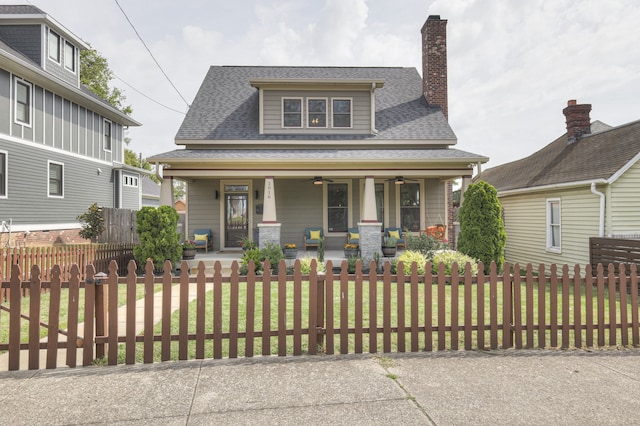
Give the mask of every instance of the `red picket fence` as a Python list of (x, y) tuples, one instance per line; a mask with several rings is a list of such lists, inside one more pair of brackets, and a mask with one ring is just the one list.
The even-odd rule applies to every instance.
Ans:
[[(317, 273), (315, 260), (309, 275), (303, 275), (297, 260), (293, 275), (287, 275), (284, 260), (279, 265), (279, 273), (271, 276), (267, 262), (265, 274), (240, 276), (235, 262), (230, 274), (224, 277), (219, 262), (211, 274), (206, 274), (204, 264), (200, 263), (196, 274), (190, 276), (185, 262), (180, 277), (171, 275), (171, 265), (167, 262), (163, 276), (154, 276), (150, 261), (143, 277), (136, 276), (136, 262), (130, 261), (126, 277), (119, 276), (116, 262), (111, 263), (105, 282), (96, 282), (94, 266), (87, 265), (86, 279), (82, 282), (79, 268), (73, 267), (68, 281), (63, 281), (60, 268), (54, 266), (51, 281), (41, 280), (38, 266), (32, 268), (30, 281), (24, 281), (18, 264), (13, 266), (11, 280), (2, 284), (2, 288), (10, 288), (8, 343), (0, 342), (0, 351), (8, 351), (9, 370), (20, 369), (20, 351), (28, 351), (28, 369), (38, 369), (40, 350), (46, 350), (46, 368), (55, 368), (59, 349), (66, 349), (65, 365), (76, 366), (77, 347), (82, 348), (82, 365), (88, 365), (106, 355), (108, 364), (143, 362), (264, 355), (375, 353), (467, 349), (596, 347), (639, 344), (638, 297), (638, 278), (635, 264), (627, 271), (622, 264), (617, 272), (612, 264), (605, 270), (600, 264), (593, 275), (589, 264), (583, 278), (577, 265), (571, 272), (566, 265), (559, 272), (554, 264), (548, 272), (542, 264), (536, 271), (529, 263), (524, 274), (511, 274), (509, 270), (520, 271), (519, 265), (505, 265), (505, 273), (497, 274), (494, 264), (486, 276), (480, 263), (478, 275), (472, 275), (469, 267), (459, 271), (455, 264), (450, 275), (445, 275), (442, 263), (437, 274), (418, 274), (415, 263), (410, 274), (391, 274), (389, 264), (378, 274), (373, 263), (371, 273), (365, 275), (359, 262), (355, 274), (348, 274), (346, 261), (342, 263), (342, 273), (333, 274), (331, 261), (327, 265), (327, 273)], [(136, 289), (144, 286), (144, 296), (138, 303), (144, 306), (143, 331), (136, 332)], [(19, 292), (27, 287), (31, 295), (28, 312), (21, 312)], [(48, 316), (41, 318), (43, 288), (49, 289)], [(25, 316), (31, 319), (28, 323), (28, 337), (21, 337), (20, 327)], [(0, 310), (0, 331), (7, 327), (6, 314)], [(157, 303), (162, 313), (160, 320), (152, 314)], [(85, 320), (80, 334), (78, 322), (80, 312)], [(42, 342), (40, 335), (43, 327), (50, 331)], [(61, 296), (68, 292), (67, 303), (61, 307)], [(189, 299), (190, 290), (195, 294), (193, 303)], [(57, 339), (61, 332), (67, 339)], [(78, 301), (85, 301), (81, 310)]]

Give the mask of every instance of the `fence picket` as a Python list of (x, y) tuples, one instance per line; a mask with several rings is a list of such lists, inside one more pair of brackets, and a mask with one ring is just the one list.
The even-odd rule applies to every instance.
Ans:
[(631, 302), (632, 331), (632, 343), (635, 348), (640, 344), (640, 332), (638, 313), (639, 306), (638, 299), (638, 285), (637, 268), (635, 264), (630, 265), (630, 280)]
[[(162, 335), (161, 340), (161, 360), (166, 361), (170, 360), (171, 354), (171, 344), (172, 300), (172, 278), (170, 275), (164, 274), (162, 278), (162, 318), (161, 331)], [(183, 261), (181, 267), (181, 281), (189, 279), (188, 265), (186, 261)], [(133, 274), (135, 277), (135, 263), (132, 259), (129, 263), (129, 274)]]
[(87, 275), (85, 288), (84, 325), (83, 354), (83, 366), (91, 365), (94, 359), (94, 325), (95, 303), (92, 302), (95, 301), (95, 270), (92, 264), (87, 267)]
[(484, 266), (483, 262), (478, 262), (477, 286), (476, 290), (477, 294), (477, 331), (477, 345), (479, 349), (484, 350), (485, 348), (485, 307), (486, 309), (484, 293), (485, 295), (485, 281)]
[(609, 322), (609, 345), (614, 346), (617, 344), (616, 327), (616, 299), (615, 295), (616, 285), (615, 272), (615, 268), (613, 264), (609, 264), (608, 267), (608, 279), (607, 277), (608, 285), (609, 316), (608, 320)]
[[(205, 349), (205, 267), (204, 263), (199, 263), (197, 271), (196, 284), (196, 300), (196, 324), (195, 355), (195, 359), (204, 359)], [(237, 274), (237, 270), (232, 270), (231, 277), (232, 285), (238, 281)], [(238, 354), (236, 353), (232, 356), (232, 346), (230, 340), (230, 358), (235, 358)], [(230, 306), (230, 314), (233, 315), (233, 307)]]
[[(245, 357), (253, 357), (254, 353), (254, 346), (255, 314), (256, 307), (255, 304), (255, 282), (256, 278), (254, 268), (249, 268), (247, 277), (246, 310), (246, 319), (245, 325), (246, 334), (245, 343)], [(311, 349), (311, 344), (309, 346)]]
[[(223, 327), (222, 320), (223, 316), (222, 307), (222, 281), (220, 273), (214, 274), (213, 293), (213, 341), (214, 359), (222, 359), (222, 331)], [(188, 282), (180, 284), (186, 288), (184, 292), (185, 296), (184, 301), (185, 312), (187, 310), (188, 300)], [(187, 342), (185, 337), (184, 351), (185, 359), (187, 358)], [(264, 272), (268, 280), (270, 278), (267, 268)], [(187, 327), (187, 317), (185, 314), (185, 330)], [(237, 262), (234, 261), (233, 267), (237, 268)], [(220, 268), (219, 262), (215, 268)], [(267, 261), (265, 267), (267, 267), (268, 263)]]
[(579, 348), (582, 347), (582, 317), (581, 312), (582, 308), (581, 303), (581, 287), (582, 279), (580, 273), (580, 267), (577, 265), (575, 265), (574, 270), (574, 285), (573, 289), (574, 293), (574, 305), (573, 309), (574, 313), (574, 345)]
[(594, 329), (593, 316), (593, 312), (594, 307), (593, 302), (593, 278), (592, 269), (591, 265), (586, 265), (585, 270), (585, 307), (586, 339), (586, 344), (589, 348), (593, 346), (593, 335)]
[(620, 317), (619, 322), (621, 325), (621, 343), (624, 347), (628, 345), (628, 329), (627, 306), (627, 277), (624, 263), (619, 264), (619, 271), (618, 275), (619, 279), (619, 284), (618, 293), (620, 298), (619, 303), (619, 309)]
[[(425, 334), (425, 351), (433, 351), (433, 275), (431, 262), (427, 262), (425, 270), (424, 300), (424, 312)], [(370, 297), (370, 300), (375, 300), (375, 298)]]
[[(364, 283), (362, 275), (362, 268), (358, 266), (356, 273), (356, 278), (354, 284), (354, 347), (354, 353), (363, 353), (363, 287)], [(376, 267), (375, 262), (371, 262), (369, 266), (372, 273), (375, 273), (375, 269)]]
[(78, 338), (79, 297), (80, 281), (80, 270), (77, 265), (72, 265), (69, 286), (68, 311), (67, 349), (66, 352), (66, 364), (70, 367), (76, 367), (77, 363), (77, 348), (83, 346)]
[(341, 270), (340, 279), (340, 295), (339, 299), (340, 313), (340, 317), (339, 321), (340, 325), (339, 331), (340, 339), (340, 354), (348, 354), (348, 341), (349, 335), (348, 331), (349, 327), (349, 274), (347, 268)]
[[(376, 271), (370, 272), (369, 284), (369, 353), (377, 353), (377, 325), (378, 327), (377, 318), (377, 302), (378, 298), (377, 291), (379, 277)], [(390, 263), (385, 261), (384, 270), (390, 269)]]
[(492, 262), (490, 266), (490, 349), (498, 349), (498, 321), (497, 298), (497, 280), (498, 282), (496, 267), (495, 262)]
[(39, 359), (40, 351), (39, 347), (40, 333), (40, 314), (41, 288), (40, 271), (39, 266), (35, 265), (31, 268), (29, 285), (30, 297), (30, 306), (29, 315), (31, 319), (29, 322), (29, 351), (28, 362), (30, 370), (39, 369)]
[[(332, 262), (327, 262), (327, 271), (325, 285), (325, 293), (324, 300), (326, 301), (325, 314), (325, 351), (327, 355), (334, 355), (334, 299), (333, 295), (334, 285), (334, 275), (332, 269)], [(342, 270), (346, 270), (347, 266), (347, 262), (343, 261), (341, 266)]]
[[(277, 332), (278, 340), (278, 356), (286, 356), (287, 350), (287, 337), (286, 333), (287, 327), (287, 284), (285, 267), (279, 270), (278, 277), (278, 328)], [(282, 265), (284, 265), (284, 261), (281, 261)]]
[(396, 284), (396, 307), (397, 339), (397, 350), (402, 353), (406, 351), (405, 309), (405, 278), (404, 269), (400, 269), (398, 273)]
[[(135, 364), (136, 344), (136, 297), (137, 277), (135, 277), (135, 271), (133, 276), (130, 264), (128, 279), (129, 277), (126, 293), (126, 314), (125, 337), (125, 364)], [(149, 268), (149, 261), (145, 266), (147, 271)]]
[[(512, 310), (514, 330), (515, 331), (514, 340), (515, 349), (522, 349), (523, 345), (523, 323), (522, 316), (523, 318), (522, 301), (522, 285), (521, 280), (520, 267), (518, 263), (513, 264), (513, 312)], [(507, 269), (505, 264), (505, 270)]]
[(550, 299), (549, 303), (550, 311), (550, 345), (554, 348), (558, 346), (558, 287), (557, 268), (555, 264), (551, 264), (550, 287)]
[[(262, 331), (261, 329), (262, 337), (262, 356), (270, 355), (270, 334), (271, 326), (270, 328), (271, 314), (271, 296), (270, 275), (269, 271), (265, 269), (262, 278)], [(255, 268), (251, 260), (249, 264), (249, 269)], [(220, 276), (218, 280), (222, 280)], [(216, 282), (214, 279), (214, 287)]]
[(597, 326), (598, 330), (598, 346), (605, 346), (605, 319), (604, 296), (604, 272), (602, 264), (598, 264), (597, 269), (597, 296), (598, 304), (597, 302), (598, 318)]
[[(293, 299), (293, 355), (298, 356), (302, 354), (302, 275), (299, 264), (300, 262), (297, 258), (295, 261), (298, 265), (294, 268)], [(281, 267), (285, 269), (286, 265)], [(284, 261), (282, 261), (282, 265), (284, 265)]]
[(419, 303), (419, 295), (418, 276), (417, 265), (412, 265), (412, 271), (410, 279), (410, 295), (411, 307), (410, 305), (411, 313), (411, 352), (419, 352), (419, 313), (418, 309)]
[[(60, 299), (61, 299), (61, 273), (60, 268), (57, 264), (53, 269), (50, 285), (49, 294), (50, 294), (48, 324), (47, 348), (46, 369), (52, 369), (56, 368), (57, 362), (59, 335)], [(72, 342), (67, 342), (67, 349), (71, 343)]]
[(437, 307), (438, 305), (437, 325), (436, 325), (438, 332), (438, 350), (444, 350), (446, 346), (446, 278), (444, 274), (444, 265), (441, 261), (438, 266), (438, 287), (437, 291), (438, 299)]
[(562, 348), (565, 349), (569, 347), (570, 338), (569, 334), (570, 328), (570, 312), (569, 308), (570, 304), (570, 281), (569, 274), (568, 265), (563, 265), (562, 278), (562, 323), (561, 327), (562, 331)]
[[(391, 276), (390, 269), (385, 268), (383, 276), (383, 352), (387, 353), (391, 352)], [(403, 271), (403, 262), (399, 261), (397, 266), (398, 270)]]
[[(232, 271), (230, 285), (229, 318), (229, 358), (238, 358), (238, 337), (239, 315), (239, 276), (238, 271)], [(205, 271), (204, 264), (201, 262), (202, 269), (198, 274), (198, 295), (201, 291), (203, 296), (199, 296), (199, 300), (204, 300), (205, 296)], [(203, 340), (202, 347), (204, 350), (204, 324), (205, 320), (204, 315), (204, 304), (201, 318), (202, 322), (202, 336)], [(202, 358), (204, 358), (204, 352), (203, 350)]]
[(118, 312), (118, 266), (116, 261), (111, 261), (109, 268), (109, 275), (107, 281), (107, 289), (108, 305), (107, 309), (108, 321), (108, 354), (107, 356), (109, 365), (116, 365), (118, 361), (118, 321), (119, 317)]

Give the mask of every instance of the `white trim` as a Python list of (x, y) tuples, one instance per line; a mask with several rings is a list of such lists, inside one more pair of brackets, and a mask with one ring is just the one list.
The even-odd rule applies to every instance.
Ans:
[[(353, 129), (353, 113), (354, 105), (352, 97), (331, 97), (331, 129)], [(350, 126), (336, 126), (334, 120), (335, 116), (334, 109), (334, 101), (350, 101), (350, 115), (349, 113), (350, 121)], [(345, 114), (338, 114), (341, 115), (347, 115)]]
[(606, 184), (611, 183), (605, 179), (596, 179), (594, 180), (590, 180), (571, 182), (562, 183), (546, 185), (535, 187), (501, 191), (498, 192), (498, 197), (516, 195), (535, 192), (542, 192), (556, 189), (577, 187), (584, 186), (588, 186), (590, 187), (592, 183), (601, 184)]
[(352, 180), (348, 179), (335, 179), (334, 181), (323, 185), (323, 228), (326, 236), (345, 235), (345, 231), (329, 231), (328, 226), (328, 187), (332, 184), (347, 184), (347, 190), (347, 229), (353, 222), (353, 208), (354, 210), (352, 192)]
[[(14, 82), (13, 101), (13, 122), (19, 125), (31, 128), (32, 127), (33, 119), (34, 108), (33, 103), (33, 93), (34, 85), (28, 81), (23, 79), (17, 75), (13, 75)], [(17, 119), (17, 115), (18, 99), (17, 92), (19, 83), (20, 84), (28, 88), (28, 122), (23, 122)]]
[[(425, 179), (412, 179), (418, 182), (406, 182), (405, 184), (419, 184), (419, 195), (420, 199), (419, 210), (419, 222), (420, 220), (418, 231), (409, 231), (413, 232), (417, 232), (421, 229), (425, 229), (425, 210), (426, 206), (425, 189)], [(396, 213), (395, 215), (396, 219), (394, 227), (402, 228), (403, 229), (401, 221), (401, 207), (400, 203), (401, 201), (400, 197), (401, 189), (404, 185), (393, 185), (396, 186), (395, 195), (395, 205)]]
[[(324, 97), (306, 97), (306, 106), (307, 128), (312, 129), (328, 129), (328, 112), (329, 102), (328, 98)], [(325, 120), (325, 126), (311, 126), (310, 119), (309, 115), (311, 114), (309, 106), (310, 101), (325, 101), (325, 110), (324, 114)], [(319, 113), (313, 113), (316, 114), (321, 114)]]
[(125, 187), (138, 188), (139, 186), (139, 176), (138, 176), (131, 174), (122, 173), (122, 186)]
[[(224, 245), (226, 240), (225, 217), (225, 185), (246, 185), (248, 189), (247, 197), (248, 203), (247, 207), (248, 211), (247, 213), (248, 227), (248, 236), (252, 239), (254, 202), (254, 197), (252, 197), (253, 191), (253, 181), (245, 179), (232, 179), (228, 180), (220, 180), (219, 195), (219, 199), (212, 201), (218, 202), (220, 210), (219, 232), (220, 238), (219, 244), (221, 249), (231, 248)], [(186, 211), (190, 211), (188, 207)], [(174, 206), (175, 202), (171, 205)]]
[[(0, 192), (0, 199), (7, 199), (8, 197), (8, 184), (9, 180), (8, 173), (8, 168), (9, 158), (8, 151), (2, 150), (0, 150), (0, 154), (4, 154), (4, 194), (3, 196)], [(0, 182), (1, 186), (2, 182)]]
[[(78, 73), (77, 72), (76, 54), (77, 50), (75, 46), (67, 40), (65, 38), (64, 43), (64, 50), (63, 48), (64, 53), (63, 58), (64, 68), (68, 71), (74, 74)], [(72, 68), (67, 67), (67, 46), (70, 46), (72, 49)]]
[[(64, 189), (65, 183), (64, 168), (64, 163), (59, 162), (51, 160), (47, 160), (47, 198), (64, 198)], [(60, 195), (55, 194), (51, 194), (50, 182), (51, 176), (50, 178), (51, 164), (60, 165), (61, 167), (61, 175), (60, 179), (61, 187)]]
[(610, 177), (607, 181), (609, 184), (613, 184), (619, 178), (628, 170), (633, 166), (639, 161), (640, 161), (640, 152), (637, 154)]
[[(383, 228), (388, 227), (390, 212), (389, 207), (390, 203), (389, 194), (389, 180), (382, 178), (374, 178), (374, 189), (376, 184), (383, 184), (383, 208), (385, 213), (384, 217), (384, 221), (380, 221), (379, 217), (376, 219), (383, 224)], [(359, 179), (360, 183), (359, 184), (360, 191), (359, 198), (359, 203), (360, 207), (359, 211), (362, 212), (364, 207), (364, 190), (366, 181), (366, 177), (362, 179)], [(376, 206), (376, 215), (377, 213), (377, 204)]]
[[(546, 206), (546, 251), (554, 253), (561, 253), (562, 249), (562, 207), (561, 198), (548, 198), (545, 200)], [(551, 207), (552, 203), (558, 203), (558, 219), (559, 223), (557, 225), (559, 230), (558, 235), (559, 241), (557, 246), (552, 246), (552, 226), (555, 226), (551, 222)]]
[[(304, 97), (284, 97), (284, 95), (281, 99), (281, 128), (286, 129), (299, 129), (304, 127)], [(286, 100), (296, 100), (300, 101), (300, 126), (285, 126), (285, 121), (284, 117), (285, 113), (284, 109), (284, 105)]]
[(264, 98), (264, 91), (261, 87), (258, 92), (259, 94), (259, 134), (264, 134), (264, 104), (263, 106)]
[(65, 154), (71, 157), (85, 160), (109, 166), (113, 166), (113, 162), (111, 162), (95, 158), (87, 155), (87, 156), (79, 154), (64, 150), (40, 143), (26, 140), (6, 135), (2, 135), (0, 140), (7, 140), (7, 141), (39, 148), (47, 151)]
[(20, 225), (12, 224), (11, 228), (11, 232), (13, 233), (31, 231), (29, 232), (38, 231), (51, 231), (56, 230), (77, 229), (81, 229), (82, 225), (79, 223), (64, 223), (48, 224), (22, 224)]

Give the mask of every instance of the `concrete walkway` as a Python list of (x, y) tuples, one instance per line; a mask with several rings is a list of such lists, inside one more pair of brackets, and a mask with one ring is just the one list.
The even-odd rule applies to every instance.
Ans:
[(332, 424), (475, 425), (600, 425), (638, 424), (640, 406), (640, 350), (630, 349), (619, 351), (542, 351), (446, 352), (390, 355), (385, 357), (366, 355), (318, 356), (172, 362), (147, 365), (101, 367), (0, 373), (0, 399), (3, 425), (57, 424), (210, 425)]

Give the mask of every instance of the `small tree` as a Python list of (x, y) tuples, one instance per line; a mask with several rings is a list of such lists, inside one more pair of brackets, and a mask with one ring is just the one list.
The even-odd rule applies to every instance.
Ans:
[(179, 235), (177, 232), (177, 225), (179, 216), (173, 207), (167, 206), (161, 206), (157, 208), (145, 206), (141, 208), (137, 214), (136, 222), (138, 236), (139, 234), (140, 244), (134, 248), (134, 255), (138, 264), (142, 269), (148, 257), (153, 260), (154, 270), (161, 271), (165, 260), (170, 260), (174, 266), (180, 261), (182, 254), (182, 247), (179, 241)]
[(484, 263), (485, 270), (488, 274), (491, 261), (495, 261), (497, 268), (501, 270), (505, 260), (504, 253), (506, 237), (502, 215), (502, 208), (497, 196), (497, 192), (495, 188), (483, 180), (475, 184), (471, 184), (464, 195), (464, 201), (459, 213), (460, 231), (457, 248), (461, 252)]
[(78, 232), (81, 238), (88, 239), (92, 242), (96, 242), (98, 237), (105, 231), (104, 218), (104, 214), (102, 208), (97, 205), (97, 203), (93, 203), (86, 212), (76, 217), (76, 219), (82, 223), (82, 229)]

